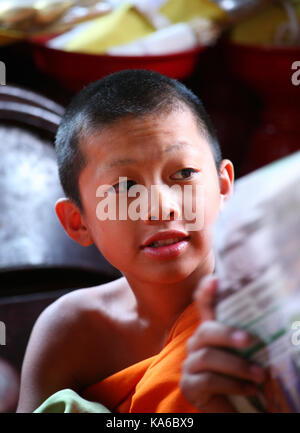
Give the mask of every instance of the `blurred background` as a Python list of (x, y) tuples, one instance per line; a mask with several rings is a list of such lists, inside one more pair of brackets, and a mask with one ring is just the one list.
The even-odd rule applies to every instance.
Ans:
[(119, 0), (10, 0), (0, 2), (0, 201), (0, 329), (0, 412), (14, 412), (17, 400), (20, 374), (24, 353), (33, 324), (42, 310), (61, 295), (77, 288), (93, 286), (118, 278), (121, 274), (110, 265), (94, 247), (81, 248), (66, 236), (57, 220), (54, 210), (55, 200), (63, 195), (58, 179), (53, 141), (60, 120), (66, 106), (74, 94), (88, 83), (118, 70), (139, 68), (155, 70), (182, 81), (201, 98), (216, 128), (223, 151), (223, 156), (233, 161), (238, 178), (283, 157), (299, 151), (300, 94), (300, 0), (135, 0), (130, 2)]

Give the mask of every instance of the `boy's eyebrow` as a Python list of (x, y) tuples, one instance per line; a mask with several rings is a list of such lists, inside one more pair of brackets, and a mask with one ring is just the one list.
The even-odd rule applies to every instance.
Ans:
[[(136, 164), (140, 163), (135, 159), (131, 158), (127, 158), (123, 159), (120, 159), (112, 161), (104, 168), (113, 168), (119, 166), (132, 164)], [(183, 147), (190, 146), (190, 144), (185, 142), (179, 142), (170, 146), (164, 150), (164, 153), (167, 153), (171, 151), (177, 150)]]
[(127, 158), (125, 159), (121, 159), (115, 160), (109, 163), (108, 168), (112, 168), (118, 166), (130, 164), (137, 163), (137, 160), (131, 158)]

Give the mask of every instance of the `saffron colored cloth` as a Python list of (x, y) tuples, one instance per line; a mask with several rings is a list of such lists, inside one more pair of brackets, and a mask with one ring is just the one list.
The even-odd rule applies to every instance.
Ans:
[(187, 340), (194, 332), (199, 324), (199, 318), (196, 303), (192, 302), (179, 317), (173, 326), (169, 334), (166, 342), (160, 353), (128, 367), (85, 389), (82, 395), (86, 399), (99, 402), (113, 412), (126, 413), (194, 413), (200, 412), (187, 401), (183, 395), (179, 386), (182, 364), (187, 355), (186, 350), (186, 344)]

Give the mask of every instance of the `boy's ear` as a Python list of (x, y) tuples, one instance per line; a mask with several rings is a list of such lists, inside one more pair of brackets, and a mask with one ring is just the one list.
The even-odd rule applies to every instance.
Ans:
[(226, 159), (221, 162), (219, 173), (220, 183), (220, 190), (221, 198), (220, 209), (221, 211), (224, 207), (225, 203), (231, 196), (233, 192), (234, 184), (234, 169), (233, 165), (230, 160)]
[(93, 241), (89, 233), (88, 229), (82, 216), (80, 211), (74, 202), (66, 198), (62, 198), (57, 201), (55, 205), (55, 209), (57, 216), (66, 232), (72, 239), (83, 246), (89, 246), (93, 244)]

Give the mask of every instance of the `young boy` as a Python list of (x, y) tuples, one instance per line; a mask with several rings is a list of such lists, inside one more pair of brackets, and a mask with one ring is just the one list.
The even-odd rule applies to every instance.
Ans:
[[(233, 167), (230, 161), (222, 160), (217, 138), (201, 103), (195, 95), (178, 82), (153, 72), (131, 70), (113, 74), (84, 88), (74, 99), (68, 108), (57, 132), (56, 145), (60, 177), (67, 198), (59, 200), (56, 205), (57, 216), (69, 236), (83, 246), (96, 245), (107, 260), (122, 272), (123, 277), (115, 281), (96, 287), (77, 290), (62, 297), (51, 305), (42, 313), (34, 327), (24, 359), (18, 412), (32, 412), (53, 393), (68, 388), (93, 399), (96, 394), (84, 392), (95, 384), (107, 384), (98, 395), (102, 396), (111, 411), (234, 411), (225, 397), (229, 393), (249, 394), (258, 380), (256, 367), (253, 372), (249, 363), (216, 347), (244, 347), (251, 343), (251, 336), (244, 336), (215, 322), (207, 302), (203, 302), (203, 322), (197, 330), (197, 345), (202, 347), (199, 367), (190, 362), (186, 365), (181, 384), (187, 400), (181, 394), (178, 376), (185, 353), (182, 348), (191, 332), (172, 346), (173, 338), (179, 329), (184, 332), (185, 321), (192, 317), (194, 293), (204, 278), (214, 272), (214, 257), (212, 249), (212, 227), (224, 203), (231, 194), (233, 185)], [(177, 373), (172, 376), (171, 369), (147, 384), (154, 389), (147, 396), (145, 405), (133, 406), (133, 396), (127, 405), (108, 404), (105, 398), (112, 388), (117, 392), (124, 382), (124, 376), (117, 376), (121, 371), (126, 371), (126, 382), (133, 371), (136, 379), (133, 390), (158, 363), (156, 357), (163, 353), (163, 362), (167, 362), (175, 350), (180, 350), (180, 356), (176, 360)], [(150, 191), (154, 185), (158, 192), (158, 206), (148, 199), (146, 208), (140, 203), (141, 218), (113, 216), (121, 207), (119, 200), (108, 218), (102, 218), (104, 211), (103, 200), (113, 197), (127, 201), (126, 210), (131, 211), (135, 195), (130, 194), (131, 187), (142, 186), (146, 192), (143, 198), (150, 198)], [(180, 195), (189, 186), (192, 192), (189, 196), (194, 208), (200, 203), (200, 222), (196, 227), (185, 213)], [(201, 403), (193, 382), (193, 373), (202, 370), (201, 383)], [(212, 296), (210, 282), (201, 289), (205, 300)], [(171, 394), (182, 402), (178, 406), (167, 397)], [(134, 369), (147, 364), (143, 371)], [(115, 377), (114, 386), (108, 381)], [(159, 405), (163, 397), (167, 403)]]

